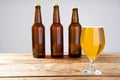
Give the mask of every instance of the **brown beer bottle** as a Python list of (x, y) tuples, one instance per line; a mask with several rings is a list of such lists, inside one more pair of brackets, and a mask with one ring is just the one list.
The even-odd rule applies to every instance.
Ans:
[(72, 16), (71, 23), (69, 27), (69, 57), (73, 58), (77, 58), (81, 57), (82, 52), (81, 51), (80, 41), (81, 31), (82, 30), (81, 26), (79, 22), (78, 9), (79, 8), (73, 8), (72, 11)]
[(51, 44), (51, 57), (58, 58), (62, 58), (64, 54), (63, 41), (63, 27), (61, 23), (60, 22), (60, 18), (59, 9), (59, 5), (57, 4), (54, 5), (53, 18), (53, 23), (51, 27), (50, 26), (50, 30)]
[(35, 7), (35, 18), (34, 23), (32, 27), (32, 44), (33, 56), (36, 58), (44, 58), (45, 56), (45, 29), (43, 24), (42, 23), (41, 12), (41, 8), (40, 4), (36, 4)]

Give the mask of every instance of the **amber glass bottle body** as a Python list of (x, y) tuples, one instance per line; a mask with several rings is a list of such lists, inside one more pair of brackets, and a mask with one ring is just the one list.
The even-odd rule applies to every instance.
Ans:
[(73, 58), (77, 58), (81, 57), (82, 52), (81, 51), (80, 41), (81, 31), (82, 30), (81, 26), (79, 22), (78, 9), (77, 8), (73, 8), (72, 14), (71, 23), (69, 27), (69, 34), (68, 32), (69, 36), (69, 44), (68, 42), (69, 46), (69, 52), (68, 50), (69, 54), (69, 57)]
[(32, 27), (32, 44), (33, 56), (36, 58), (44, 58), (45, 56), (45, 28), (43, 24), (42, 25), (41, 11), (41, 7), (39, 6), (35, 6), (35, 18), (34, 23)]
[(60, 22), (59, 8), (59, 6), (57, 5), (54, 6), (53, 17), (53, 23), (50, 28), (50, 32), (51, 44), (51, 57), (58, 58), (62, 58), (64, 55), (64, 50), (63, 45), (64, 47), (63, 42), (63, 27), (61, 23)]

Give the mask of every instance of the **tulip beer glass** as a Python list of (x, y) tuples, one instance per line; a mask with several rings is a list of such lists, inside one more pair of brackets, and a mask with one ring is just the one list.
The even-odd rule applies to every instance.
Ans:
[(88, 58), (90, 62), (90, 67), (86, 69), (83, 70), (84, 73), (91, 74), (102, 74), (102, 71), (98, 69), (97, 69), (94, 67), (95, 63), (94, 62), (97, 58), (102, 52), (104, 48), (105, 42), (105, 38), (104, 31), (103, 27), (99, 26), (83, 26), (81, 37), (80, 44), (81, 42), (81, 46), (83, 50), (83, 51)]

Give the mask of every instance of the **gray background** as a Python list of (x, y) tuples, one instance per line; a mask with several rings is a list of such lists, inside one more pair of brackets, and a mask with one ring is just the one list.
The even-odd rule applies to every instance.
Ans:
[(75, 6), (79, 8), (79, 18), (81, 25), (100, 25), (104, 26), (106, 38), (106, 45), (104, 51), (105, 52), (120, 52), (120, 40), (119, 36), (120, 32), (120, 0), (35, 0), (0, 0), (0, 53), (4, 53), (21, 52), (32, 52), (31, 32), (31, 28), (34, 22), (34, 5), (35, 3), (39, 3), (41, 4), (42, 16), (43, 24), (45, 25), (46, 33), (46, 52), (50, 52), (50, 31), (50, 27), (52, 23), (53, 11), (53, 5), (54, 3), (58, 3), (60, 6), (60, 13), (61, 23), (63, 24), (64, 28), (64, 51), (67, 52), (68, 50), (68, 27), (71, 21), (72, 9), (73, 6)]

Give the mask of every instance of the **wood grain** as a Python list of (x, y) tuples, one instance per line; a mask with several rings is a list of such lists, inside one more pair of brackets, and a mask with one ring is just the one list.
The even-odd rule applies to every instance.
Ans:
[(75, 59), (73, 58), (69, 58), (68, 56), (64, 56), (64, 58), (58, 58), (60, 59), (52, 58), (49, 55), (45, 57), (47, 58), (43, 58), (37, 59), (39, 58), (33, 58), (32, 53), (1, 53), (0, 56), (0, 80), (41, 80), (49, 80), (53, 79), (58, 80), (78, 80), (120, 80), (120, 53), (118, 52), (114, 53), (116, 52), (111, 53), (109, 52), (107, 53), (108, 52), (104, 53), (96, 60), (96, 67), (102, 70), (103, 72), (103, 74), (101, 75), (87, 75), (82, 73), (81, 70), (88, 67), (89, 66), (89, 62), (85, 55), (84, 55), (80, 58)]

